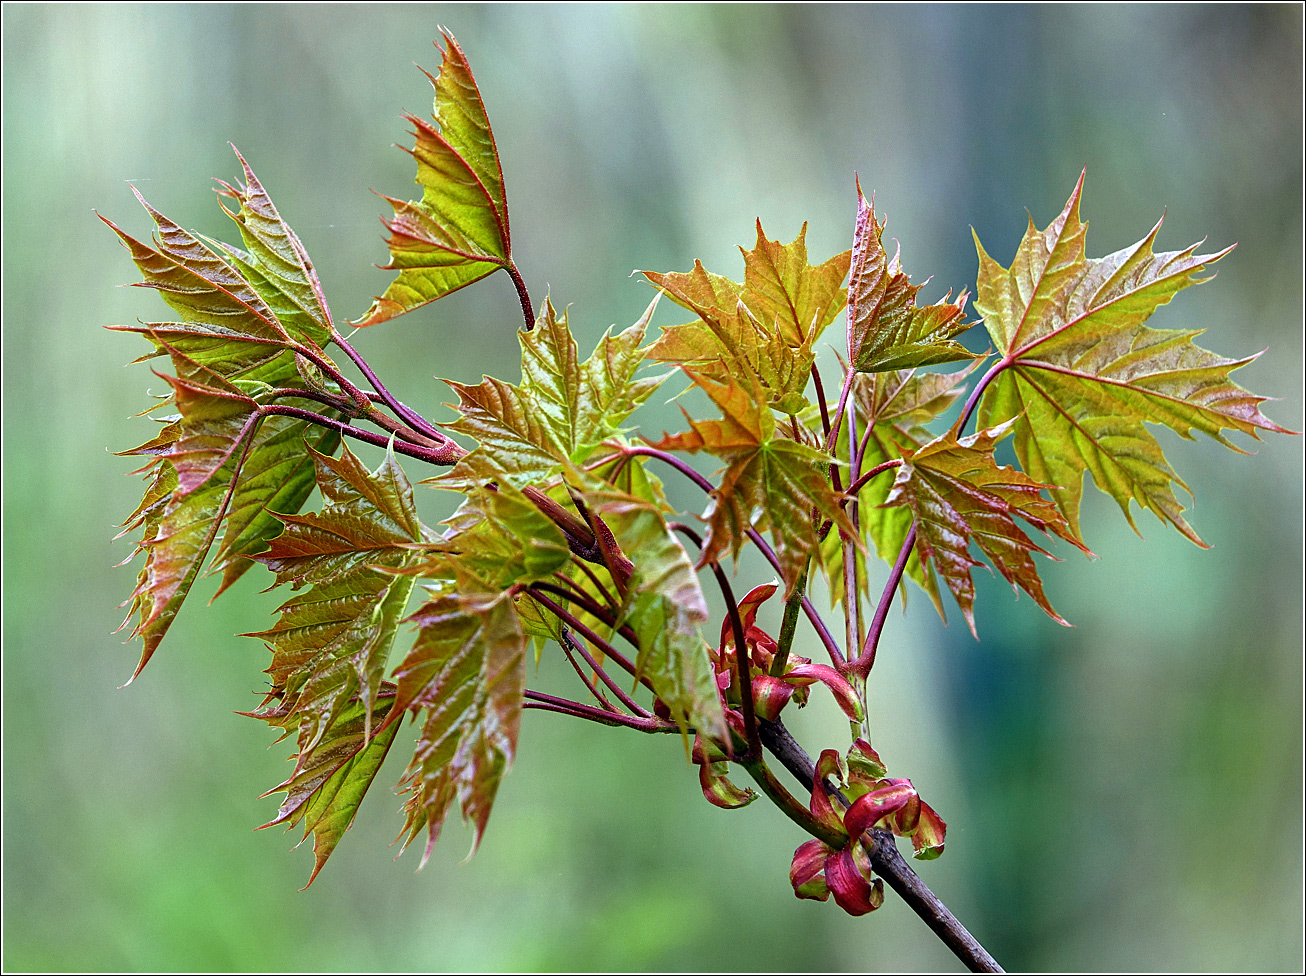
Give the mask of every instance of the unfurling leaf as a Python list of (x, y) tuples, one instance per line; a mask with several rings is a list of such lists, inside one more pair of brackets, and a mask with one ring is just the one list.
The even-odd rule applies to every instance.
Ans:
[(922, 562), (940, 572), (975, 634), (973, 611), (974, 586), (969, 569), (980, 564), (969, 555), (969, 543), (975, 542), (1008, 582), (1025, 590), (1050, 617), (1066, 625), (1047, 600), (1031, 556), (1034, 551), (1048, 555), (1014, 523), (1016, 514), (1042, 532), (1055, 534), (1088, 552), (1076, 539), (1054, 504), (1039, 493), (1047, 487), (1013, 468), (998, 466), (993, 457), (994, 446), (1008, 431), (1010, 425), (981, 431), (959, 440), (952, 431), (913, 451), (906, 451), (885, 506), (907, 506), (916, 522)]
[(411, 114), (405, 117), (414, 127), (415, 145), (410, 152), (417, 161), (416, 182), (423, 187), (422, 199), (407, 202), (387, 197), (394, 209), (394, 217), (387, 222), (391, 262), (385, 268), (400, 271), (382, 296), (376, 299), (357, 325), (374, 325), (440, 298), (512, 264), (508, 210), (500, 162), (486, 111), (466, 57), (450, 32), (441, 29), (446, 42), (441, 66), (435, 75), (426, 74), (435, 89), (433, 125)]
[(1240, 431), (1259, 439), (1258, 430), (1288, 433), (1259, 412), (1264, 399), (1232, 383), (1229, 374), (1257, 357), (1229, 360), (1194, 345), (1194, 330), (1155, 330), (1142, 325), (1154, 311), (1188, 286), (1206, 280), (1197, 274), (1231, 250), (1198, 256), (1195, 245), (1176, 252), (1153, 252), (1160, 220), (1139, 243), (1098, 260), (1085, 257), (1086, 223), (1079, 220), (1082, 175), (1062, 213), (1041, 233), (1031, 222), (1009, 269), (999, 266), (976, 240), (980, 263), (976, 304), (1006, 366), (984, 392), (978, 422), (991, 427), (1015, 418), (1014, 445), (1021, 466), (1036, 480), (1057, 486), (1050, 491), (1076, 539), (1082, 539), (1078, 518), (1086, 470), (1100, 489), (1115, 499), (1133, 527), (1131, 499), (1202, 546), (1170, 485), (1188, 488), (1172, 469), (1145, 423), (1164, 424), (1190, 440), (1195, 429), (1238, 451), (1221, 431)]
[(854, 531), (828, 480), (828, 457), (814, 448), (778, 435), (776, 421), (755, 384), (751, 392), (733, 378), (720, 383), (686, 368), (683, 372), (710, 396), (724, 415), (722, 420), (697, 421), (685, 416), (692, 430), (684, 434), (666, 436), (654, 447), (692, 452), (704, 450), (727, 462), (704, 516), (709, 526), (699, 566), (729, 554), (737, 557), (749, 529), (771, 533), (785, 584), (786, 600), (804, 571), (809, 555), (819, 547), (819, 520), (830, 519), (853, 535)]
[(851, 367), (864, 373), (896, 370), (977, 358), (953, 339), (972, 324), (964, 321), (965, 291), (950, 303), (947, 296), (937, 304), (917, 308), (915, 299), (921, 287), (912, 285), (908, 276), (901, 269), (897, 252), (890, 259), (881, 242), (883, 223), (877, 223), (872, 206), (866, 202), (859, 185), (857, 214), (848, 297), (848, 350)]

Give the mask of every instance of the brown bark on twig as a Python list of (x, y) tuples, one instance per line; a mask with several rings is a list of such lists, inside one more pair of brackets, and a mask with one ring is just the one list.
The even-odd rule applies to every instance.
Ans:
[[(973, 972), (1002, 973), (1003, 969), (924, 883), (898, 851), (893, 833), (879, 829), (869, 832), (875, 840), (871, 849), (872, 868), (934, 932), (939, 939)], [(764, 746), (803, 784), (812, 785), (815, 774), (815, 763), (790, 734), (781, 722), (759, 722), (759, 732)], [(830, 788), (831, 795), (843, 799), (836, 789)]]

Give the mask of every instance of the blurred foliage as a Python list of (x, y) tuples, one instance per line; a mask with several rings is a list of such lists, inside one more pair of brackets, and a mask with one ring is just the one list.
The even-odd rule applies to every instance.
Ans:
[[(704, 804), (684, 756), (665, 742), (531, 713), (480, 854), (461, 866), (457, 827), (419, 875), (414, 856), (392, 863), (386, 846), (401, 824), (381, 785), (312, 891), (298, 894), (312, 854), (286, 855), (289, 835), (250, 832), (276, 810), (256, 793), (277, 780), (285, 753), (259, 724), (233, 714), (255, 703), (267, 650), (233, 634), (257, 628), (275, 604), (251, 575), (209, 610), (189, 606), (147, 674), (120, 692), (137, 654), (109, 636), (135, 573), (110, 568), (129, 548), (108, 540), (139, 488), (112, 454), (142, 440), (143, 422), (126, 418), (152, 379), (142, 367), (116, 369), (143, 350), (100, 326), (158, 315), (155, 296), (115, 287), (135, 273), (91, 208), (144, 233), (127, 181), (188, 228), (226, 231), (206, 181), (234, 175), (228, 139), (240, 146), (308, 246), (339, 315), (358, 316), (385, 285), (378, 191), (404, 197), (412, 187), (400, 110), (425, 112), (430, 88), (409, 62), (435, 67), (437, 23), (449, 25), (471, 57), (496, 130), (512, 202), (515, 256), (537, 298), (568, 304), (581, 344), (636, 319), (649, 297), (630, 269), (707, 267), (738, 276), (736, 243), (750, 244), (755, 217), (784, 240), (810, 219), (808, 246), (818, 259), (850, 245), (856, 172), (930, 284), (928, 301), (975, 280), (970, 224), (994, 254), (1010, 254), (1031, 214), (1046, 224), (1085, 163), (1094, 254), (1135, 241), (1168, 206), (1161, 246), (1240, 243), (1212, 284), (1160, 311), (1156, 326), (1211, 328), (1203, 343), (1226, 356), (1271, 349), (1242, 375), (1247, 386), (1285, 398), (1267, 411), (1281, 424), (1302, 429), (1302, 12), (1300, 7), (96, 6), (6, 5), (3, 11), (4, 967), (8, 970), (948, 969), (956, 963), (894, 897), (869, 921), (793, 899), (784, 875), (799, 832), (761, 803), (731, 814)], [(1049, 598), (1078, 629), (1064, 631), (996, 581), (979, 580), (980, 644), (956, 623), (942, 631), (922, 598), (891, 623), (872, 684), (879, 750), (950, 822), (948, 854), (923, 874), (1001, 962), (1013, 969), (1300, 969), (1302, 962), (1302, 440), (1274, 438), (1253, 458), (1164, 439), (1200, 499), (1192, 520), (1212, 553), (1145, 519), (1141, 542), (1102, 495), (1088, 492), (1083, 530), (1099, 561), (1074, 556), (1045, 573)], [(359, 337), (360, 350), (409, 404), (441, 417), (442, 378), (515, 377), (515, 294), (503, 275)], [(810, 750), (843, 738), (841, 717), (818, 698), (793, 726)], [(739, 566), (746, 585), (770, 575), (747, 558)], [(547, 656), (535, 685), (563, 678)]]

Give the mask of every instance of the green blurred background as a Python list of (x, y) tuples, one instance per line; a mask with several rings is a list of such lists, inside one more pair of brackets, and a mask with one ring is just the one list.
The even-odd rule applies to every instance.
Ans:
[[(1031, 215), (1043, 227), (1059, 210), (1084, 165), (1091, 255), (1132, 244), (1167, 207), (1161, 246), (1240, 244), (1212, 284), (1179, 297), (1153, 324), (1211, 329), (1203, 344), (1224, 355), (1269, 354), (1237, 375), (1284, 425), (1302, 429), (1302, 8), (1138, 7), (5, 6), (3, 11), (4, 965), (7, 970), (954, 969), (957, 963), (895, 898), (868, 920), (791, 896), (785, 872), (800, 833), (763, 803), (732, 814), (708, 806), (675, 744), (528, 712), (517, 766), (504, 785), (481, 853), (463, 865), (470, 834), (453, 822), (425, 871), (387, 846), (398, 830), (398, 747), (348, 838), (312, 889), (300, 894), (312, 857), (287, 834), (251, 831), (274, 814), (276, 800), (256, 798), (285, 774), (288, 749), (236, 711), (254, 703), (267, 651), (235, 633), (262, 628), (277, 600), (253, 574), (208, 610), (202, 584), (143, 678), (120, 692), (138, 651), (113, 635), (135, 568), (112, 569), (131, 547), (110, 537), (141, 491), (120, 451), (146, 438), (150, 425), (130, 418), (163, 383), (129, 362), (143, 345), (100, 327), (164, 314), (151, 292), (116, 287), (136, 274), (94, 209), (140, 235), (149, 228), (126, 183), (182, 224), (228, 240), (235, 231), (211, 198), (209, 178), (238, 172), (226, 140), (239, 146), (313, 255), (338, 316), (358, 316), (386, 283), (377, 191), (410, 196), (412, 168), (399, 111), (428, 112), (430, 88), (410, 62), (435, 69), (437, 25), (448, 24), (469, 54), (495, 126), (512, 207), (515, 253), (535, 296), (567, 304), (585, 350), (607, 325), (633, 322), (651, 296), (631, 269), (686, 270), (694, 260), (736, 277), (756, 219), (787, 241), (806, 219), (814, 259), (850, 245), (856, 170), (931, 301), (975, 278), (970, 226), (1005, 264)], [(920, 598), (891, 622), (873, 685), (875, 744), (951, 823), (947, 854), (921, 873), (1003, 963), (1014, 970), (1302, 968), (1302, 440), (1273, 437), (1252, 458), (1160, 433), (1170, 459), (1200, 499), (1191, 521), (1214, 549), (1202, 552), (1146, 515), (1139, 540), (1104, 495), (1088, 493), (1084, 529), (1100, 560), (1044, 564), (1049, 598), (1076, 627), (1064, 630), (981, 572), (977, 644), (958, 619), (944, 630)], [(358, 337), (358, 345), (395, 391), (436, 417), (449, 394), (431, 376), (516, 378), (515, 297), (503, 275)], [(843, 742), (839, 719), (822, 696), (792, 723), (810, 750)], [(740, 586), (770, 578), (757, 562), (742, 561)], [(530, 683), (563, 687), (549, 659)], [(438, 520), (441, 500), (424, 492), (424, 518)], [(647, 424), (677, 424), (659, 405)]]

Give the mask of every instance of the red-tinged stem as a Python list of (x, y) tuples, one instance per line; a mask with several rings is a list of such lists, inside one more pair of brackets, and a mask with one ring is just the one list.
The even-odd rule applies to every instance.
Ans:
[(289, 416), (332, 429), (345, 436), (384, 448), (393, 445), (395, 452), (437, 465), (446, 466), (452, 465), (466, 452), (451, 442), (439, 448), (431, 448), (378, 434), (304, 409), (277, 404), (260, 405), (257, 409), (261, 415), (280, 415)]
[[(718, 561), (710, 560), (708, 564), (716, 579), (725, 603), (735, 645), (736, 676), (738, 683), (747, 750), (743, 756), (734, 758), (743, 764), (760, 758), (761, 750), (753, 701), (750, 664), (745, 632), (732, 588)], [(702, 538), (694, 529), (679, 522), (673, 522), (667, 527), (686, 536), (701, 550), (703, 546)]]
[(618, 698), (631, 712), (642, 717), (648, 717), (652, 713), (642, 707), (623, 691), (620, 687), (607, 673), (584, 646), (574, 641), (564, 628), (562, 635), (566, 640), (585, 660), (599, 678)]
[(624, 727), (647, 733), (667, 733), (681, 731), (676, 724), (653, 716), (645, 718), (606, 711), (566, 699), (562, 699), (542, 693), (526, 690), (523, 708), (532, 708), (554, 712), (584, 719), (612, 727)]
[[(856, 466), (859, 473), (860, 471), (869, 442), (874, 432), (875, 426), (873, 419), (870, 419), (866, 425), (865, 430), (857, 447), (855, 458)], [(850, 482), (854, 482), (858, 479), (850, 476)]]
[(535, 317), (532, 303), (524, 281), (514, 263), (510, 262), (505, 268), (512, 279), (518, 295), (525, 323), (524, 330), (528, 332), (533, 330), (535, 325)]
[(413, 430), (397, 420), (372, 407), (362, 411), (349, 400), (324, 393), (296, 388), (274, 388), (263, 395), (272, 398), (299, 398), (311, 400), (336, 408), (353, 417), (367, 420), (394, 434), (400, 439), (429, 448), (444, 449), (454, 444), (448, 437), (438, 432), (434, 438)]
[(989, 383), (994, 379), (1004, 370), (1012, 364), (1012, 360), (1002, 359), (989, 368), (968, 397), (960, 415), (953, 428), (959, 437), (976, 406), (983, 392)]
[[(683, 474), (709, 494), (713, 489), (709, 481), (679, 458), (655, 448), (637, 445), (632, 445), (622, 449), (631, 456), (645, 456), (655, 458), (668, 464)], [(842, 665), (845, 657), (809, 598), (802, 596), (802, 606), (804, 611), (835, 665)], [(773, 549), (756, 530), (750, 528), (747, 532), (750, 539), (772, 566), (783, 576), (780, 563)]]
[(352, 416), (356, 416), (358, 412), (355, 403), (343, 397), (336, 397), (330, 394), (313, 390), (293, 388), (273, 388), (259, 395), (271, 399), (299, 398), (314, 401), (341, 411)]
[[(856, 373), (852, 368), (848, 367), (845, 372), (845, 376), (841, 390), (840, 397), (830, 422), (830, 428), (827, 434), (825, 449), (827, 454), (833, 455), (836, 441)], [(855, 443), (855, 437), (850, 440)]]
[(860, 654), (848, 667), (854, 673), (865, 680), (874, 665), (879, 641), (896, 589), (902, 578), (917, 536), (917, 525), (913, 523), (893, 567), (881, 597)]
[[(530, 585), (530, 590), (534, 597), (536, 589), (556, 595), (581, 608), (608, 626), (613, 628), (616, 618), (613, 612), (599, 605), (587, 595), (573, 592), (542, 580)], [(632, 647), (638, 648), (638, 640), (628, 623), (614, 628)], [(611, 654), (622, 668), (632, 675), (636, 672), (628, 660), (614, 649), (605, 650), (604, 654)]]
[(830, 431), (830, 418), (827, 401), (820, 373), (813, 362), (811, 373), (813, 379), (822, 421), (823, 435), (828, 439)]
[(576, 561), (575, 564), (581, 571), (585, 573), (609, 608), (616, 610), (619, 606), (610, 592), (607, 588), (599, 579), (594, 571), (583, 561)]
[(559, 643), (563, 650), (565, 656), (578, 676), (603, 709), (610, 712), (619, 712), (608, 699), (597, 689), (590, 678), (579, 665), (574, 657), (573, 650), (584, 655), (585, 651), (576, 644), (564, 626), (559, 632)]
[[(1003, 972), (1000, 966), (923, 882), (897, 850), (896, 841), (890, 832), (876, 829), (862, 836), (875, 841), (870, 847), (872, 868), (932, 930), (936, 935), (972, 972)], [(815, 763), (788, 732), (783, 723), (778, 720), (774, 722), (763, 721), (759, 726), (763, 744), (790, 772), (800, 783), (814, 784)], [(849, 801), (831, 784), (826, 784), (831, 796), (846, 807)]]
[(674, 455), (653, 447), (638, 445), (630, 445), (622, 448), (623, 452), (630, 456), (645, 456), (657, 459), (674, 468), (687, 478), (692, 481), (705, 492), (710, 494), (714, 489), (710, 481), (682, 460)]
[[(539, 591), (549, 584), (538, 583), (532, 585), (528, 590), (533, 598), (573, 630), (580, 634), (601, 650), (605, 656), (611, 659), (633, 676), (636, 671), (631, 663), (591, 629), (567, 610)], [(582, 646), (576, 645), (601, 680), (631, 712), (645, 717), (651, 714), (628, 695), (619, 686)], [(647, 685), (647, 679), (641, 679)], [(557, 594), (566, 596), (565, 592)]]
[(574, 504), (593, 535), (604, 565), (607, 569), (623, 601), (626, 597), (630, 578), (634, 570), (633, 563), (625, 556), (610, 529), (601, 517), (594, 514), (585, 503), (580, 492), (568, 486)]
[[(861, 596), (857, 581), (857, 541), (859, 534), (859, 509), (855, 495), (851, 495), (848, 504), (848, 514), (854, 529), (852, 534), (841, 531), (841, 542), (843, 561), (844, 602), (847, 656), (852, 658), (860, 644), (861, 628)], [(849, 475), (850, 484), (857, 480), (859, 473), (858, 464), (856, 413), (855, 404), (849, 404), (846, 408), (850, 470)]]
[(396, 399), (388, 390), (371, 369), (362, 356), (337, 332), (332, 339), (356, 365), (383, 400), (397, 415), (419, 432), (440, 441), (446, 441), (449, 439), (428, 421)]
[(857, 496), (861, 489), (875, 477), (885, 471), (899, 467), (903, 464), (902, 459), (891, 459), (877, 465), (863, 474), (850, 486), (845, 494), (851, 499)]
[(290, 347), (297, 353), (303, 356), (321, 369), (345, 392), (361, 411), (366, 411), (371, 402), (368, 394), (356, 386), (318, 349), (296, 344)]
[(798, 617), (806, 587), (810, 564), (810, 556), (800, 575), (793, 593), (786, 602), (781, 627), (777, 641), (777, 648), (769, 673), (776, 678), (784, 675), (787, 661), (796, 632)]
[[(801, 599), (802, 608), (836, 667), (841, 666), (844, 661), (842, 652), (819, 613), (808, 597), (804, 595)], [(755, 529), (749, 529), (747, 533), (750, 539), (776, 571), (783, 576), (780, 563), (774, 551)]]

